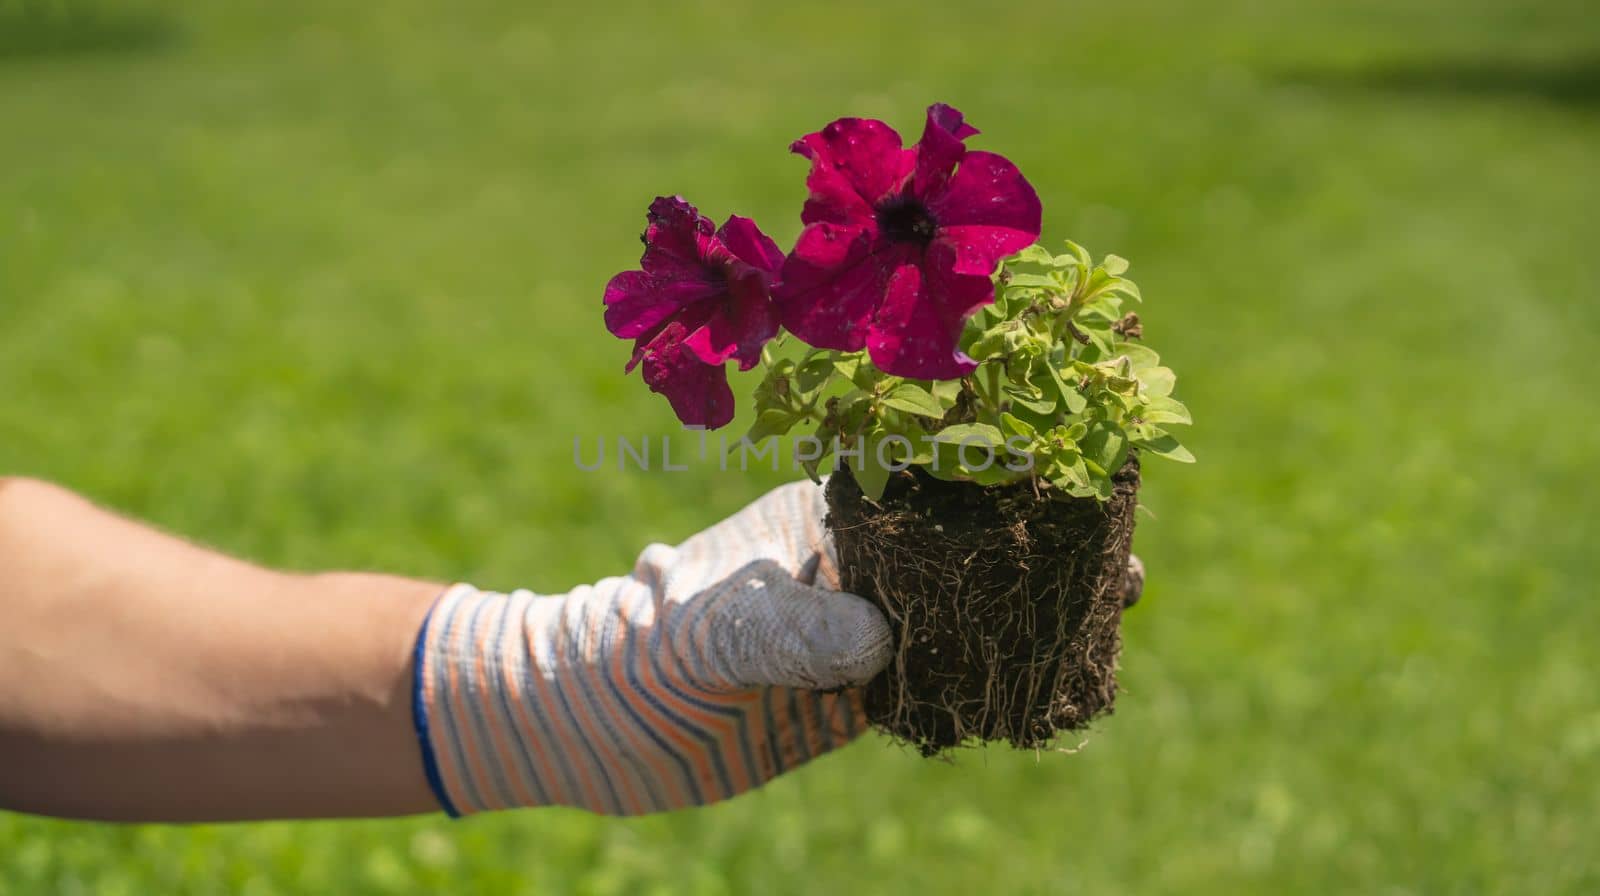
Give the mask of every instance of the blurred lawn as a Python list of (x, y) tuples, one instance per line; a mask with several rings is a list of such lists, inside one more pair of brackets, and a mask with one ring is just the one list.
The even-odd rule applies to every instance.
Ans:
[(779, 475), (575, 473), (571, 438), (673, 431), (666, 404), (620, 373), (625, 348), (603, 333), (598, 299), (605, 277), (636, 261), (643, 208), (657, 192), (682, 192), (715, 215), (753, 214), (786, 246), (797, 231), (804, 163), (784, 153), (788, 140), (845, 113), (884, 116), (913, 137), (929, 100), (955, 103), (1030, 175), (1046, 202), (1048, 235), (1127, 255), (1147, 297), (1147, 330), (1180, 373), (1200, 466), (1150, 466), (1138, 546), (1153, 571), (1147, 600), (1129, 618), (1120, 707), (1076, 756), (976, 753), (930, 764), (873, 738), (722, 807), (628, 822), (554, 809), (471, 820), (121, 828), (0, 816), (0, 893), (1043, 893), (1593, 893), (1600, 889), (1600, 606), (1595, 602), (1600, 306), (1600, 31), (1590, 2), (1453, 2), (1007, 4), (1003, 15), (972, 4), (593, 4), (564, 15), (523, 4), (194, 3), (76, 17), (0, 1), (0, 471), (54, 477), (124, 510), (260, 560), (296, 567), (356, 566), (552, 591), (616, 571), (649, 539), (675, 540), (743, 504)]

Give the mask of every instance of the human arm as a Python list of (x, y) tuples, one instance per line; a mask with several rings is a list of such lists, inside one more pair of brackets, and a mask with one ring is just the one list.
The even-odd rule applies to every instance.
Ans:
[[(866, 680), (887, 660), (887, 628), (864, 600), (806, 584), (831, 569), (822, 536), (820, 496), (810, 483), (787, 487), (680, 547), (649, 546), (632, 572), (560, 595), (492, 594), (457, 585), (417, 638), (441, 585), (357, 572), (299, 576), (266, 570), (158, 533), (45, 483), (14, 479), (0, 486), (0, 731), (0, 807), (70, 817), (141, 821), (356, 816), (562, 803), (617, 814), (699, 804), (733, 796), (863, 731), (857, 695), (814, 692)], [(462, 636), (478, 618), (510, 620), (503, 643)], [(560, 655), (512, 655), (517, 644), (561, 646)], [(649, 661), (630, 678), (624, 656)]]
[(31, 480), (0, 479), (0, 807), (51, 815), (112, 820), (177, 821), (406, 814), (437, 809), (423, 777), (411, 721), (411, 659), (416, 634), (441, 585), (370, 573), (299, 574), (276, 572), (221, 555), (112, 514), (59, 487)]

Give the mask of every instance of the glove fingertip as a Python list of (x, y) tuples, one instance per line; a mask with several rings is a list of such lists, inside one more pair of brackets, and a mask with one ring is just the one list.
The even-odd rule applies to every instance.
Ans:
[(818, 689), (833, 689), (864, 684), (884, 669), (892, 658), (892, 634), (884, 614), (864, 598), (844, 592), (832, 592), (827, 596), (828, 611), (817, 618), (817, 629), (809, 639), (814, 650), (811, 668)]

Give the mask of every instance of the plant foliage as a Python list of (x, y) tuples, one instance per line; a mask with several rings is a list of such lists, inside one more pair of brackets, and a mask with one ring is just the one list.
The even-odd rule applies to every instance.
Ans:
[(1133, 452), (1187, 463), (1195, 460), (1171, 429), (1192, 422), (1187, 408), (1173, 396), (1175, 375), (1143, 341), (1140, 319), (1126, 306), (1142, 300), (1137, 286), (1124, 276), (1129, 263), (1113, 254), (1096, 263), (1084, 248), (1069, 240), (1060, 255), (1036, 244), (1004, 260), (995, 276), (995, 301), (968, 319), (959, 344), (979, 366), (956, 380), (916, 380), (888, 375), (873, 365), (864, 352), (811, 349), (792, 359), (765, 354), (766, 373), (755, 393), (757, 417), (745, 437), (753, 442), (798, 431), (815, 437), (805, 442), (818, 447), (801, 458), (813, 478), (830, 458), (849, 467), (868, 496), (877, 500), (892, 473), (916, 465), (938, 478), (998, 485), (1032, 478), (1062, 497), (1110, 498), (1113, 475)]

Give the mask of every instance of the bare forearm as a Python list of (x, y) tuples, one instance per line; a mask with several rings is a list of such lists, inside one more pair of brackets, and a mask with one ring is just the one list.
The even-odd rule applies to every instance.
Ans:
[(404, 814), (435, 809), (421, 769), (410, 723), (410, 646), (439, 586), (395, 577), (355, 573), (300, 575), (273, 572), (194, 546), (107, 513), (63, 490), (36, 481), (0, 482), (0, 807), (58, 815), (124, 820), (191, 820)]

